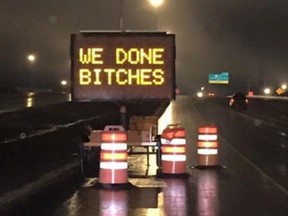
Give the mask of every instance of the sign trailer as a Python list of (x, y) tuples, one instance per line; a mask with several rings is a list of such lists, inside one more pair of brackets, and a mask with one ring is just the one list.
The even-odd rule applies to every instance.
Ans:
[(171, 99), (175, 98), (175, 35), (162, 32), (83, 32), (71, 35), (71, 65), (72, 87), (72, 101), (79, 101), (116, 100), (144, 99)]

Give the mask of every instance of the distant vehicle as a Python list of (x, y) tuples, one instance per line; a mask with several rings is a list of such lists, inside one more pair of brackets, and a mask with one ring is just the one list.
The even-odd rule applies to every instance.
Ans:
[(245, 94), (240, 92), (233, 94), (229, 101), (229, 106), (232, 108), (239, 110), (247, 110), (248, 102), (248, 100)]

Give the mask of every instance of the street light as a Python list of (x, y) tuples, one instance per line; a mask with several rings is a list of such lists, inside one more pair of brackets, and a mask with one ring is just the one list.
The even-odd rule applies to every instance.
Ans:
[[(68, 81), (63, 79), (63, 80), (60, 81), (60, 86), (61, 88), (60, 89), (63, 94), (64, 94), (68, 93), (66, 92), (68, 89), (69, 85)], [(69, 99), (68, 99), (69, 101), (71, 100)]]
[(163, 4), (164, 2), (164, 0), (149, 0), (151, 5), (154, 7), (155, 13), (155, 27), (156, 31), (158, 27), (158, 21), (157, 12), (157, 8)]
[(161, 6), (164, 2), (164, 0), (149, 0), (152, 5), (157, 8), (157, 7)]
[(66, 80), (62, 80), (61, 83), (62, 86), (66, 86), (68, 83)]
[[(120, 31), (125, 31), (124, 26), (124, 16), (125, 0), (120, 0), (119, 15), (120, 13), (119, 18)], [(164, 0), (149, 0), (150, 4), (154, 7), (155, 11), (155, 27), (157, 30), (157, 8), (163, 4), (164, 2)]]
[(33, 54), (29, 54), (27, 57), (28, 61), (32, 62), (32, 63), (36, 60), (36, 56)]
[(34, 89), (34, 70), (33, 66), (36, 61), (36, 55), (34, 54), (29, 54), (28, 56), (27, 54), (27, 59), (28, 61), (31, 65), (31, 71), (30, 82), (30, 86), (32, 92)]

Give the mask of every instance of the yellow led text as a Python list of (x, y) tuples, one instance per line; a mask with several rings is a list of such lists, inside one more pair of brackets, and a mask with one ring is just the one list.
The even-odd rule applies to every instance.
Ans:
[(103, 70), (99, 69), (95, 69), (92, 71), (88, 69), (80, 69), (80, 85), (102, 85), (101, 78), (107, 82), (106, 84), (111, 85), (117, 84), (118, 85), (162, 85), (164, 82), (164, 71), (161, 69), (154, 69), (156, 70), (148, 69), (138, 69), (134, 70), (130, 69), (105, 69)]
[(79, 51), (79, 61), (83, 64), (103, 64), (103, 60), (100, 58), (102, 58), (103, 48), (88, 48), (85, 53), (83, 48), (80, 48)]
[(142, 48), (132, 48), (127, 51), (125, 49), (121, 48), (117, 48), (116, 51), (116, 64), (120, 64), (129, 63), (133, 65), (138, 64), (142, 64), (140, 65), (147, 64), (160, 65), (164, 64), (163, 57), (164, 48), (149, 48), (147, 52)]
[(165, 63), (164, 59), (165, 49), (163, 48), (131, 48), (127, 49), (123, 48), (115, 48), (112, 52), (107, 50), (106, 51), (108, 55), (104, 55), (104, 48), (94, 47), (96, 48), (79, 48), (79, 84), (84, 86), (91, 85), (116, 85), (123, 86), (128, 85), (151, 86), (161, 86), (165, 81), (165, 71), (164, 67)]

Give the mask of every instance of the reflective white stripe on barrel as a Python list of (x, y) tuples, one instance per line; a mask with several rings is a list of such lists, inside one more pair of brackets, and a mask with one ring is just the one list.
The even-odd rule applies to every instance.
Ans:
[(186, 155), (162, 155), (161, 159), (164, 161), (186, 161)]
[(217, 140), (217, 135), (211, 135), (207, 134), (203, 135), (205, 134), (202, 134), (198, 135), (198, 140), (213, 141)]
[(173, 138), (170, 143), (172, 145), (181, 145), (186, 144), (186, 139), (182, 138)]
[(164, 144), (170, 144), (170, 142), (171, 140), (163, 138), (161, 138), (161, 143)]
[(127, 150), (127, 144), (125, 143), (102, 143), (101, 145), (101, 149), (104, 150)]
[(218, 150), (216, 149), (198, 149), (197, 152), (199, 155), (217, 155), (218, 154)]
[(128, 163), (126, 162), (100, 162), (100, 168), (103, 169), (109, 169), (113, 170), (114, 168), (114, 170), (118, 169), (116, 170), (121, 169), (128, 169)]

